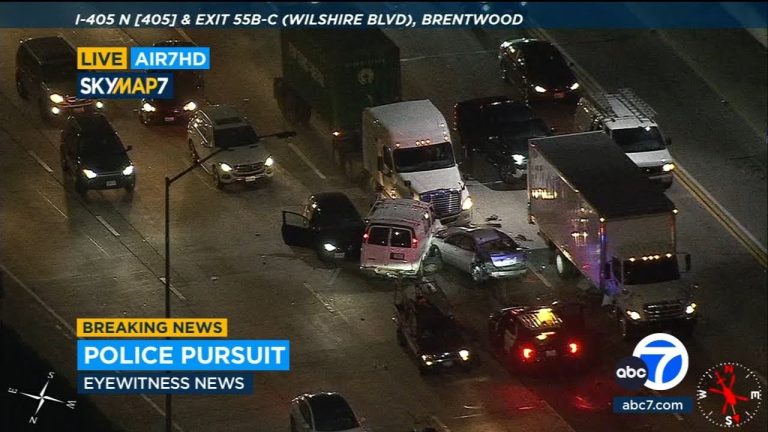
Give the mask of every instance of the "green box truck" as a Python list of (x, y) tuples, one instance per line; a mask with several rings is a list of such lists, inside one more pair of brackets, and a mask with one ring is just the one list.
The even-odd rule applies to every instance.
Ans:
[(274, 94), (282, 113), (289, 122), (306, 127), (310, 122), (328, 136), (334, 158), (346, 168), (352, 160), (356, 166), (360, 165), (361, 155), (360, 135), (362, 110), (367, 107), (382, 105), (401, 101), (401, 73), (399, 48), (379, 29), (299, 29), (290, 28), (280, 30), (283, 76), (274, 80)]

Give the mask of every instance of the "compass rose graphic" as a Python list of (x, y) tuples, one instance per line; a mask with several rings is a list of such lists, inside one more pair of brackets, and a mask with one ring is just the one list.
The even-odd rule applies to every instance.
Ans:
[(701, 413), (711, 422), (717, 426), (729, 428), (739, 427), (751, 420), (760, 408), (763, 394), (762, 386), (757, 374), (739, 363), (729, 362), (714, 366), (704, 373), (697, 386), (697, 404)]
[(55, 373), (49, 371), (46, 382), (39, 394), (32, 394), (18, 391), (18, 389), (13, 388), (9, 388), (8, 392), (12, 394), (19, 394), (34, 399), (38, 401), (37, 407), (34, 413), (29, 419), (29, 423), (36, 424), (38, 419), (38, 414), (46, 401), (56, 402), (57, 403), (62, 404), (71, 409), (75, 409), (76, 403), (77, 401), (73, 400), (63, 401), (46, 395), (46, 392), (51, 379), (54, 377)]

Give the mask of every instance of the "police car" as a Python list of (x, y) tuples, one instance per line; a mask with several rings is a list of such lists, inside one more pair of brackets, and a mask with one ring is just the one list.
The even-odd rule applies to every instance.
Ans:
[(504, 308), (490, 315), (488, 326), (490, 342), (494, 351), (502, 362), (516, 370), (527, 370), (548, 364), (568, 366), (581, 366), (586, 357), (588, 344), (584, 325), (582, 305), (569, 303), (555, 303), (548, 306), (519, 306)]

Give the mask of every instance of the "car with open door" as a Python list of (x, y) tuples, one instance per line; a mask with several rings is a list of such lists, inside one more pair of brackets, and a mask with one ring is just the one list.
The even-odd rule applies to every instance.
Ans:
[(343, 258), (357, 259), (359, 257), (365, 225), (360, 214), (350, 199), (340, 191), (311, 194), (301, 214), (283, 210), (281, 232), (284, 243), (294, 246), (313, 248), (321, 260), (326, 261)]

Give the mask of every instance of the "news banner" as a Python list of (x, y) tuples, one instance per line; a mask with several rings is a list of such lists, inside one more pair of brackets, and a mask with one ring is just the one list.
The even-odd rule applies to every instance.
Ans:
[[(199, 394), (250, 394), (253, 390), (253, 375), (246, 373), (224, 373), (220, 372), (290, 371), (290, 343), (286, 340), (227, 340), (228, 332), (228, 319), (222, 318), (77, 318), (77, 370), (78, 394), (138, 394), (142, 393)], [(175, 340), (157, 340), (157, 338), (184, 338)], [(176, 373), (182, 371), (195, 373)]]

